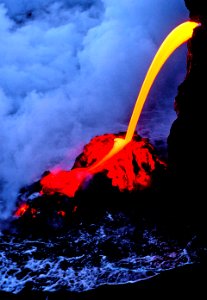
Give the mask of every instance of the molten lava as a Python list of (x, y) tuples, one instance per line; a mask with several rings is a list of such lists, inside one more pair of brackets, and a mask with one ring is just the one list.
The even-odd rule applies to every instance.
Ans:
[[(105, 173), (108, 178), (111, 179), (112, 186), (118, 187), (120, 191), (142, 190), (150, 186), (152, 181), (152, 176), (157, 167), (166, 165), (162, 161), (158, 159), (154, 152), (153, 146), (149, 144), (147, 140), (142, 138), (134, 133), (143, 107), (151, 87), (157, 75), (165, 62), (175, 49), (188, 40), (192, 35), (193, 31), (199, 24), (195, 22), (187, 21), (176, 27), (166, 38), (160, 47), (155, 56), (147, 73), (136, 101), (135, 105), (128, 127), (125, 138), (123, 134), (118, 135), (112, 134), (107, 134), (93, 138), (89, 144), (85, 146), (83, 152), (76, 161), (74, 167), (69, 171), (63, 170), (51, 173), (43, 177), (40, 181), (41, 190), (38, 190), (39, 195), (54, 195), (57, 193), (71, 198), (75, 196), (76, 192), (81, 188), (86, 180), (92, 178), (96, 173), (100, 172)], [(29, 208), (28, 204), (21, 204), (14, 216), (21, 216), (25, 214)], [(58, 210), (57, 215), (64, 217), (65, 213), (64, 210)], [(73, 211), (76, 210), (74, 205)]]
[(29, 205), (26, 203), (21, 204), (20, 206), (16, 211), (14, 215), (16, 217), (20, 217), (25, 214), (25, 212), (29, 209)]
[(125, 139), (126, 141), (130, 141), (132, 138), (140, 116), (143, 107), (147, 96), (154, 81), (157, 75), (164, 64), (171, 54), (181, 45), (188, 40), (192, 36), (194, 28), (200, 24), (192, 21), (188, 21), (183, 23), (178, 26), (173, 30), (171, 32), (165, 39), (158, 50), (154, 58), (146, 75), (139, 94), (137, 98), (133, 112), (129, 123), (128, 128)]
[(152, 174), (158, 164), (164, 166), (164, 163), (155, 155), (153, 146), (146, 140), (135, 134), (133, 140), (129, 143), (120, 151), (100, 165), (99, 164), (100, 159), (109, 152), (116, 138), (121, 139), (120, 136), (113, 134), (105, 134), (105, 135), (94, 137), (84, 148), (83, 152), (76, 162), (72, 170), (68, 171), (60, 171), (56, 173), (51, 173), (41, 179), (42, 193), (47, 194), (52, 194), (57, 193), (63, 194), (69, 197), (74, 197), (76, 192), (80, 187), (84, 180), (91, 177), (98, 172), (105, 172), (107, 177), (111, 179), (112, 186), (118, 187), (120, 191), (126, 190), (130, 191), (139, 189), (143, 189), (150, 186), (152, 178)]
[[(169, 34), (160, 47), (155, 56), (147, 73), (139, 94), (130, 120), (125, 138), (117, 138), (113, 140), (110, 139), (106, 144), (102, 143), (97, 143), (92, 142), (92, 147), (88, 146), (91, 150), (86, 168), (76, 169), (69, 171), (61, 171), (55, 174), (50, 174), (42, 179), (41, 183), (43, 187), (42, 192), (45, 193), (61, 192), (69, 197), (74, 197), (75, 193), (87, 177), (104, 169), (107, 170), (107, 176), (112, 179), (112, 184), (119, 187), (121, 190), (126, 188), (129, 190), (133, 189), (136, 185), (143, 186), (149, 186), (150, 178), (142, 167), (142, 164), (147, 162), (150, 166), (150, 170), (152, 170), (154, 165), (148, 152), (139, 144), (137, 151), (132, 150), (134, 146), (132, 139), (143, 107), (150, 89), (155, 79), (161, 68), (170, 55), (182, 44), (188, 40), (192, 35), (193, 29), (200, 24), (195, 22), (187, 21), (178, 26)], [(131, 163), (132, 153), (135, 155), (139, 168), (139, 173), (135, 176), (133, 171), (133, 167)], [(123, 180), (121, 169), (124, 165), (124, 170), (128, 170), (126, 177)]]
[(56, 193), (60, 193), (68, 196), (69, 197), (74, 197), (75, 193), (90, 174), (87, 168), (78, 168), (68, 171), (63, 170), (56, 172), (58, 173), (51, 173), (41, 179), (42, 190), (41, 193), (44, 194), (49, 194), (51, 195)]

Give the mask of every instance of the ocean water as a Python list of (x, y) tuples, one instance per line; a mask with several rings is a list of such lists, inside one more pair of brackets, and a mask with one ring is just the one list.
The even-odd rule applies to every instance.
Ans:
[(145, 228), (141, 228), (132, 223), (126, 214), (119, 212), (111, 214), (106, 212), (105, 216), (96, 223), (85, 225), (81, 224), (77, 227), (69, 229), (67, 233), (54, 235), (51, 237), (38, 237), (32, 238), (19, 235), (2, 235), (0, 238), (0, 290), (16, 294), (24, 290), (51, 292), (62, 290), (67, 291), (81, 292), (94, 289), (101, 285), (116, 285), (137, 282), (141, 280), (146, 280), (163, 272), (189, 264), (195, 263), (198, 259), (194, 250), (191, 249), (190, 241), (185, 244), (161, 235), (156, 229), (147, 225)]
[[(106, 133), (115, 133), (126, 130), (138, 93), (152, 59), (164, 38), (174, 27), (188, 18), (188, 12), (182, 0), (155, 0), (136, 1), (88, 0), (62, 0), (26, 1), (0, 0), (0, 141), (1, 145), (0, 162), (0, 290), (16, 294), (27, 288), (38, 291), (52, 291), (64, 290), (80, 292), (93, 289), (105, 284), (116, 285), (148, 279), (168, 270), (195, 263), (199, 258), (191, 247), (191, 240), (183, 242), (163, 236), (156, 227), (146, 224), (141, 228), (122, 212), (111, 213), (106, 211), (103, 218), (94, 223), (86, 224), (81, 223), (56, 236), (42, 237), (22, 236), (18, 231), (11, 233), (2, 233), (2, 224), (9, 221), (14, 210), (19, 189), (38, 180), (43, 172), (57, 166), (69, 169), (85, 144), (94, 136)], [(184, 44), (168, 61), (158, 76), (145, 104), (137, 129), (141, 136), (149, 138), (162, 154), (166, 155), (166, 140), (172, 122), (176, 116), (173, 107), (173, 101), (176, 94), (178, 84), (183, 80), (186, 70), (186, 48)]]

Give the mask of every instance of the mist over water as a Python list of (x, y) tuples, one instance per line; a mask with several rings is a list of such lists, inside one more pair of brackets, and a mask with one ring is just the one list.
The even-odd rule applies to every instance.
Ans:
[[(36, 0), (32, 1), (20, 0), (0, 0), (0, 143), (0, 218), (6, 218), (15, 206), (15, 201), (19, 188), (39, 178), (44, 171), (58, 164), (65, 168), (70, 168), (83, 146), (95, 135), (110, 132), (126, 131), (132, 110), (146, 72), (158, 48), (165, 37), (175, 26), (188, 19), (188, 13), (183, 0), (138, 0), (78, 0)], [(166, 140), (172, 120), (176, 117), (172, 107), (178, 84), (184, 79), (186, 68), (186, 48), (184, 44), (172, 56), (163, 68), (152, 88), (138, 126), (138, 131), (142, 136), (149, 137), (153, 144), (158, 140)]]

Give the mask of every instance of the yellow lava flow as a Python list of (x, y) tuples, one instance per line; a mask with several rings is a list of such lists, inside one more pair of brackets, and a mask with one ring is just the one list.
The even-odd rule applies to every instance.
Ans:
[(185, 42), (192, 37), (193, 32), (194, 28), (200, 24), (198, 22), (187, 21), (175, 27), (165, 39), (158, 50), (150, 66), (146, 75), (135, 104), (133, 112), (130, 120), (125, 138), (126, 142), (130, 142), (132, 138), (138, 122), (139, 118), (147, 96), (154, 81), (157, 75), (164, 64), (171, 54), (181, 45)]
[(158, 50), (149, 68), (142, 85), (134, 107), (125, 138), (124, 139), (120, 138), (115, 138), (113, 147), (105, 157), (101, 160), (89, 168), (90, 173), (97, 172), (101, 165), (112, 157), (124, 148), (132, 139), (141, 113), (148, 94), (153, 83), (160, 70), (166, 61), (173, 52), (181, 45), (185, 42), (192, 37), (193, 32), (194, 28), (198, 26), (200, 23), (190, 21), (186, 21), (173, 29), (170, 33), (165, 39)]
[[(198, 26), (199, 23), (187, 21), (180, 25), (175, 28), (166, 38), (161, 45), (156, 54), (150, 66), (143, 83), (139, 94), (137, 98), (131, 118), (128, 127), (125, 138), (115, 138), (113, 146), (109, 152), (101, 159), (87, 168), (76, 168), (70, 171), (71, 172), (66, 171), (60, 172), (56, 178), (56, 174), (50, 174), (42, 179), (41, 183), (43, 187), (43, 192), (52, 190), (54, 192), (53, 184), (55, 183), (55, 189), (60, 190), (64, 194), (70, 197), (74, 197), (76, 192), (79, 187), (89, 175), (94, 174), (102, 170), (104, 167), (105, 162), (107, 162), (131, 142), (143, 107), (151, 87), (155, 79), (161, 68), (171, 54), (182, 44), (192, 37), (194, 28)], [(23, 210), (19, 211), (20, 214), (25, 212), (25, 207), (23, 207)]]

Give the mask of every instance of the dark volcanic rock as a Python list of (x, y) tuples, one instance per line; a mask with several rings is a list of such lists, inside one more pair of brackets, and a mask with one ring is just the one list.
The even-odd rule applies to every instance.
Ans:
[[(163, 187), (167, 169), (164, 161), (160, 159), (154, 147), (148, 140), (134, 133), (133, 140), (109, 160), (96, 172), (90, 173), (90, 167), (100, 161), (109, 151), (114, 143), (114, 139), (124, 137), (125, 133), (118, 134), (106, 134), (92, 138), (88, 144), (84, 146), (83, 151), (76, 159), (74, 164), (71, 170), (62, 170), (55, 172), (45, 172), (38, 181), (21, 189), (17, 201), (17, 206), (14, 216), (13, 225), (18, 227), (18, 231), (22, 231), (25, 233), (40, 234), (55, 233), (82, 222), (90, 223), (95, 222), (104, 215), (106, 211), (124, 211), (131, 214), (133, 218), (143, 217), (142, 214), (154, 215), (155, 211), (154, 209), (159, 203), (153, 199), (159, 194)], [(85, 181), (79, 183), (82, 174), (86, 174)], [(77, 189), (74, 189), (74, 184)]]
[(189, 17), (193, 20), (201, 22), (206, 22), (207, 12), (206, 0), (185, 0), (185, 4), (186, 6), (190, 12)]
[(205, 213), (205, 204), (203, 200), (203, 195), (205, 195), (205, 177), (204, 173), (206, 169), (206, 151), (204, 146), (206, 133), (204, 122), (206, 116), (205, 103), (205, 99), (207, 95), (207, 82), (205, 74), (207, 69), (207, 27), (206, 22), (203, 22), (203, 16), (207, 21), (207, 11), (204, 5), (205, 1), (200, 1), (186, 0), (186, 5), (190, 11), (190, 16), (196, 20), (202, 21), (202, 24), (195, 29), (192, 38), (188, 41), (187, 68), (186, 76), (183, 81), (178, 87), (178, 92), (175, 98), (174, 105), (177, 116), (171, 127), (168, 139), (168, 156), (169, 168), (171, 176), (172, 191), (174, 192), (174, 203), (181, 208), (183, 216), (187, 218), (190, 223), (200, 232), (205, 233), (207, 225)]
[(176, 175), (177, 176), (182, 177), (182, 181), (186, 181), (188, 184), (192, 183), (194, 188), (194, 184), (202, 184), (202, 170), (204, 170), (205, 160), (205, 148), (203, 144), (206, 133), (205, 132), (204, 120), (205, 116), (204, 100), (207, 94), (205, 73), (207, 68), (207, 27), (201, 26), (194, 30), (193, 38), (188, 43), (188, 56), (187, 73), (185, 79), (178, 87), (178, 92), (175, 98), (175, 109), (177, 113), (177, 117), (172, 125), (168, 140), (169, 163)]

